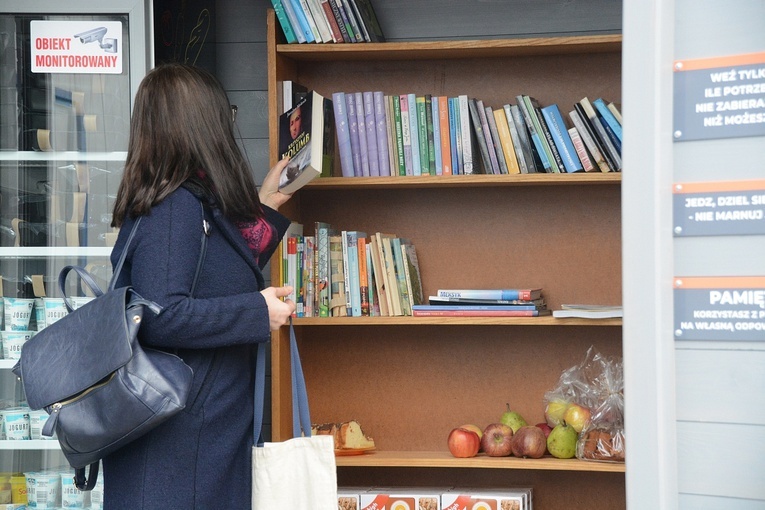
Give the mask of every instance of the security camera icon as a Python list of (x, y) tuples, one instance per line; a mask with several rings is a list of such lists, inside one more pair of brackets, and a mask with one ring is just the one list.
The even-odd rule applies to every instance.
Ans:
[(80, 39), (81, 43), (86, 44), (93, 42), (98, 42), (100, 47), (105, 51), (111, 53), (117, 53), (117, 39), (113, 38), (104, 38), (107, 32), (107, 27), (99, 27), (74, 35), (74, 37)]

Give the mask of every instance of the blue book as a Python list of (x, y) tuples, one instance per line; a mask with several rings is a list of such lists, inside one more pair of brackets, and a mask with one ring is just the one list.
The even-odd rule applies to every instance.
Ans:
[(410, 134), (412, 157), (412, 175), (418, 176), (422, 174), (420, 154), (420, 150), (419, 131), (417, 114), (416, 97), (415, 93), (411, 93), (406, 95), (408, 106), (408, 113)]
[(300, 4), (299, 0), (287, 0), (290, 1), (294, 12), (299, 24), (300, 29), (305, 37), (307, 43), (315, 42), (315, 38), (311, 30), (309, 25), (305, 14)]
[(335, 92), (332, 96), (338, 146), (339, 151), (342, 175), (344, 177), (354, 177), (354, 168), (348, 119), (346, 109), (346, 101), (344, 92)]
[(452, 175), (463, 174), (463, 165), (461, 149), (460, 123), (459, 116), (459, 111), (457, 107), (457, 98), (455, 97), (448, 98), (450, 133), (450, 138), (452, 154)]
[(298, 41), (288, 18), (281, 0), (271, 0), (272, 6), (273, 4), (275, 14), (282, 28), (287, 43), (294, 43)]
[(385, 97), (382, 91), (376, 91), (373, 93), (374, 113), (375, 122), (379, 172), (379, 176), (387, 176), (391, 175), (389, 152), (388, 139), (387, 119), (385, 107)]
[(540, 109), (549, 130), (554, 143), (563, 162), (566, 172), (570, 173), (583, 171), (583, 167), (579, 159), (557, 104), (553, 104)]
[(355, 231), (344, 231), (346, 255), (347, 259), (348, 284), (347, 293), (350, 297), (350, 308), (348, 311), (348, 316), (361, 317), (361, 286), (359, 268), (358, 239), (361, 237), (366, 238), (366, 233)]
[(494, 300), (524, 299), (525, 300), (539, 299), (541, 296), (541, 288), (533, 289), (458, 289), (454, 290), (450, 289), (445, 290), (443, 289), (437, 291), (437, 296), (442, 297), (447, 297)]
[(346, 109), (352, 154), (354, 174), (354, 176), (362, 176), (362, 168), (360, 146), (360, 136), (355, 98), (354, 92), (345, 94), (346, 105)]
[(282, 0), (282, 5), (288, 20), (293, 30), (294, 34), (296, 38), (299, 43), (306, 43), (306, 38), (304, 33), (300, 26), (298, 19), (293, 6), (292, 0)]
[(380, 163), (378, 155), (377, 130), (377, 126), (375, 116), (374, 93), (371, 91), (365, 91), (363, 94), (363, 105), (367, 146), (369, 173), (370, 176), (380, 176)]
[(620, 146), (623, 138), (622, 131), (622, 126), (607, 106), (602, 98), (598, 98), (591, 102), (595, 108), (611, 129), (620, 142)]
[(435, 175), (442, 175), (443, 171), (443, 165), (441, 149), (440, 114), (439, 104), (437, 95), (432, 98), (432, 114), (434, 147)]
[(363, 94), (362, 92), (357, 92), (353, 94), (355, 105), (355, 110), (357, 118), (357, 125), (359, 140), (359, 151), (361, 162), (361, 176), (370, 176), (369, 156), (367, 140), (367, 133)]

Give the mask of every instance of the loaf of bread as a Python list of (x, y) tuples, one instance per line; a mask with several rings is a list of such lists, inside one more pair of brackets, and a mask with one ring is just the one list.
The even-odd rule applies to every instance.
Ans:
[(312, 435), (333, 435), (336, 449), (370, 449), (375, 447), (374, 440), (363, 433), (361, 426), (358, 421), (354, 420), (338, 423), (329, 423), (312, 425)]

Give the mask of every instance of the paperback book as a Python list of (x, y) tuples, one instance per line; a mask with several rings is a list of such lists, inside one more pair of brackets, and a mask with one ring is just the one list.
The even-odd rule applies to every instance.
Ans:
[(313, 91), (309, 94), (293, 108), (279, 117), (279, 152), (280, 158), (290, 157), (289, 163), (283, 170), (280, 177), (279, 188), (282, 193), (291, 194), (303, 187), (316, 177), (320, 176), (325, 168), (329, 172), (334, 154), (334, 116), (330, 100)]

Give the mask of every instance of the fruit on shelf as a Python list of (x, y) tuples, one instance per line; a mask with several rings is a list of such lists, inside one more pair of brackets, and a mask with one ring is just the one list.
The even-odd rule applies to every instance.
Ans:
[(526, 458), (541, 458), (545, 453), (547, 448), (545, 432), (537, 426), (527, 425), (519, 428), (512, 436), (512, 454), (517, 457)]
[(551, 455), (557, 458), (564, 459), (575, 457), (578, 434), (573, 427), (565, 422), (562, 422), (554, 427), (547, 439), (547, 448)]
[(458, 427), (460, 428), (464, 428), (470, 430), (471, 430), (477, 433), (479, 437), (479, 439), (482, 437), (483, 433), (483, 429), (482, 429), (478, 426), (474, 424), (465, 424)]
[(556, 399), (548, 401), (545, 411), (545, 420), (550, 427), (554, 427), (563, 421), (565, 412), (569, 405), (568, 401), (560, 399)]
[(581, 432), (583, 428), (587, 425), (591, 417), (591, 412), (588, 408), (576, 403), (570, 403), (564, 414), (564, 421), (573, 427), (577, 433)]
[[(534, 425), (539, 428), (544, 432), (545, 438), (549, 437), (550, 432), (552, 431), (552, 427), (545, 422), (541, 422)], [(546, 451), (547, 454), (550, 451)]]
[(506, 403), (507, 409), (502, 415), (499, 422), (508, 426), (515, 432), (521, 427), (527, 425), (526, 420), (517, 412), (510, 409), (509, 403)]
[(481, 446), (484, 452), (489, 456), (495, 457), (508, 456), (512, 453), (512, 447), (513, 429), (509, 426), (503, 423), (491, 423), (484, 429), (481, 441)]
[(552, 430), (551, 426), (545, 422), (541, 422), (534, 425), (539, 428), (544, 432), (545, 436), (545, 438), (547, 438)]
[(454, 457), (463, 458), (474, 457), (478, 452), (481, 444), (481, 440), (476, 432), (460, 427), (452, 429), (448, 437), (448, 446), (449, 450)]

